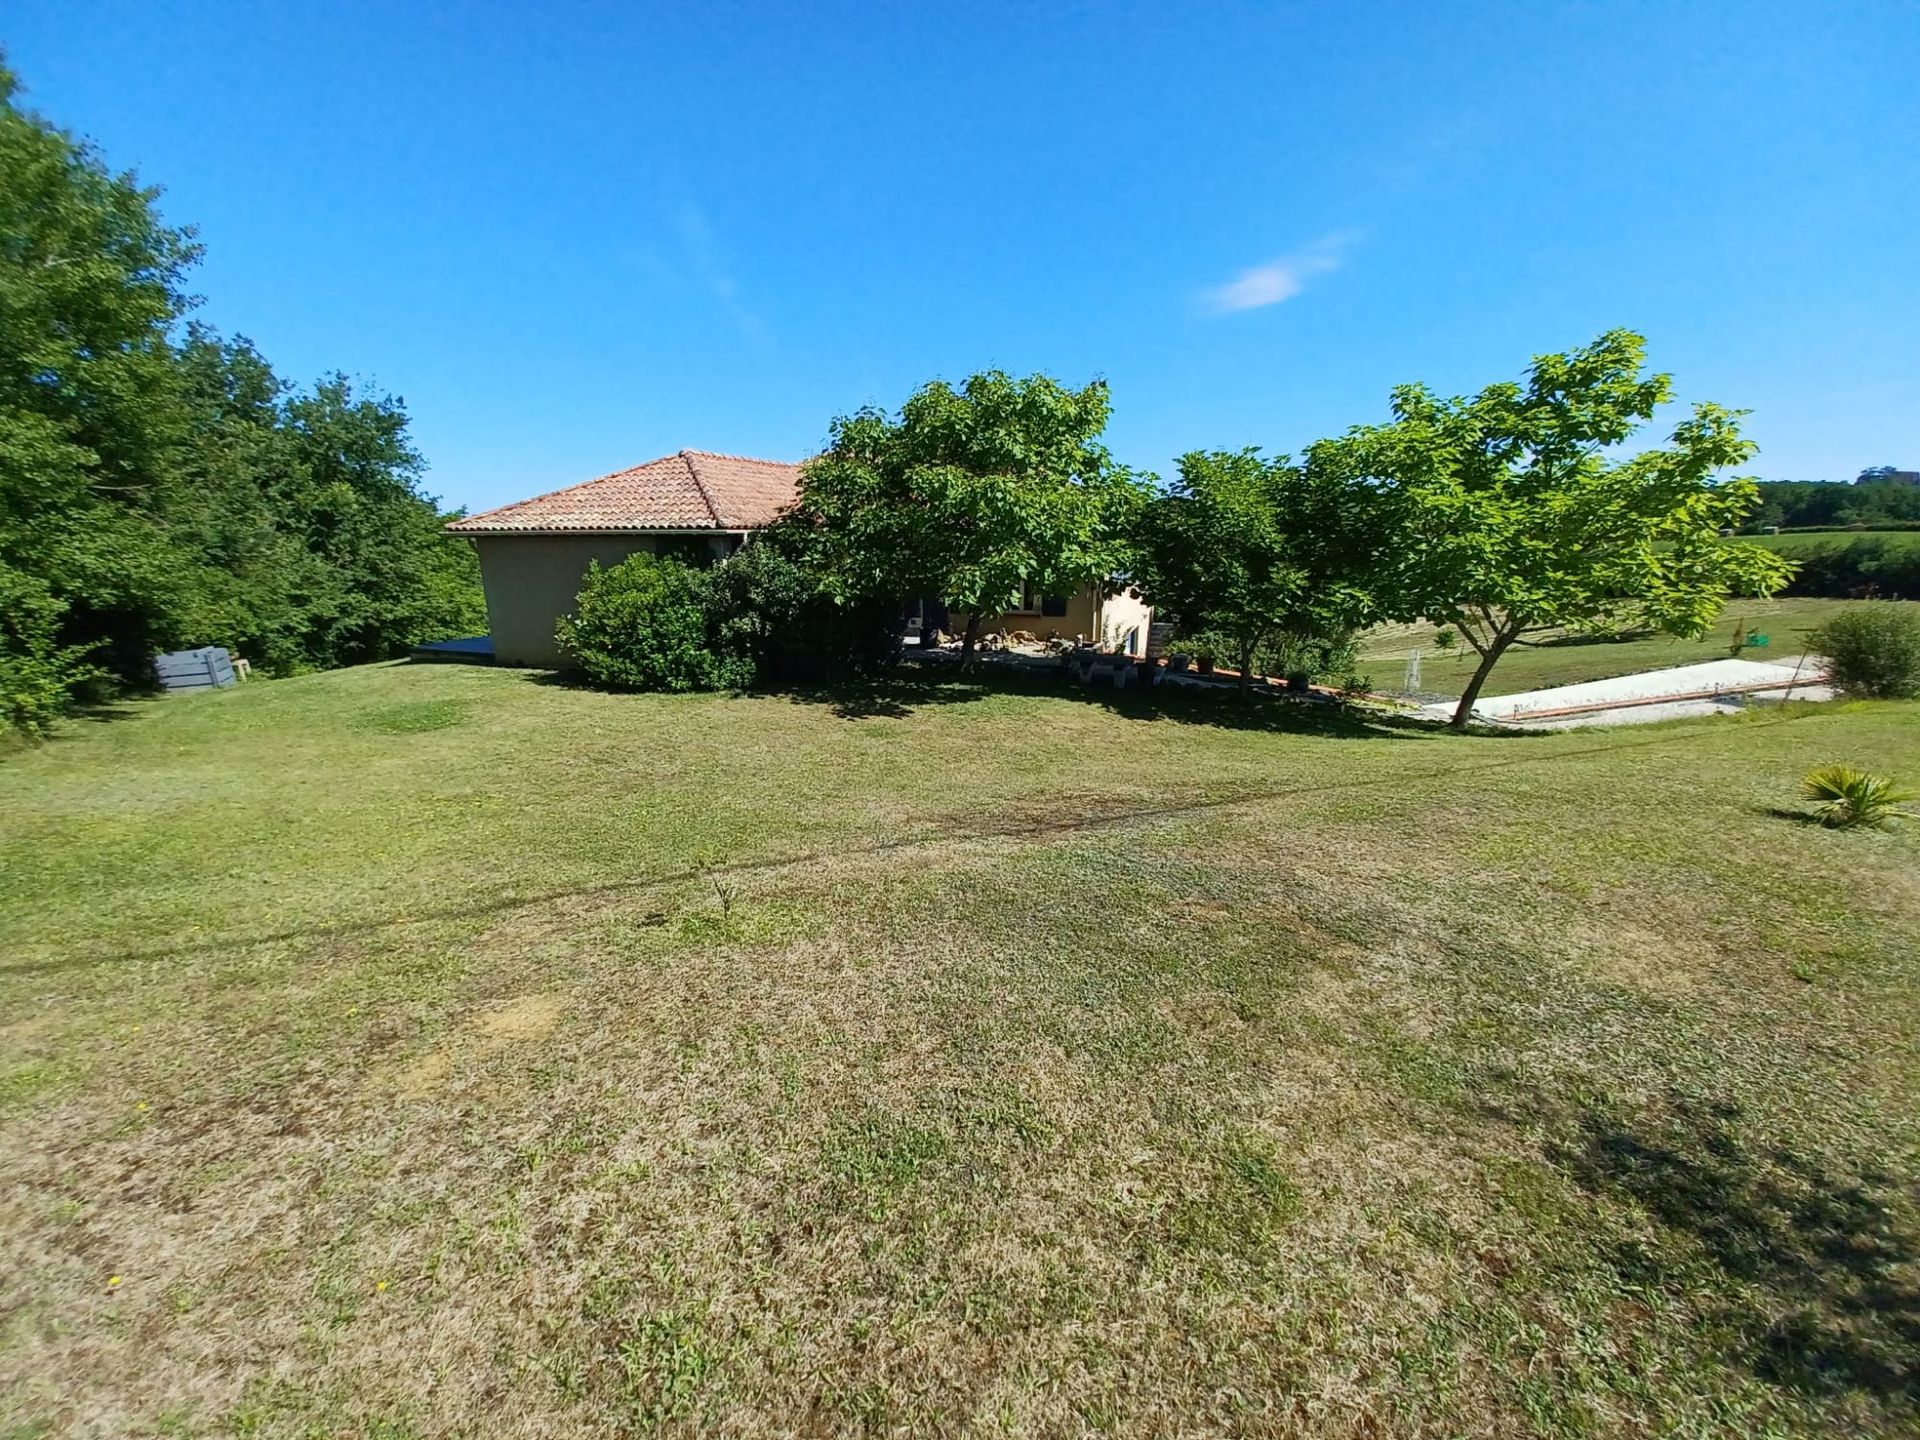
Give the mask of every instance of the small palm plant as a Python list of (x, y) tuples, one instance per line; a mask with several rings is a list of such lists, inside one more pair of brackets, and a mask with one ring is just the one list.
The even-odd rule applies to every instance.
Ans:
[(1827, 764), (1809, 771), (1802, 779), (1802, 796), (1817, 803), (1816, 817), (1822, 825), (1833, 828), (1883, 828), (1895, 819), (1914, 819), (1920, 817), (1897, 807), (1916, 797), (1910, 792), (1899, 789), (1890, 779), (1843, 764)]

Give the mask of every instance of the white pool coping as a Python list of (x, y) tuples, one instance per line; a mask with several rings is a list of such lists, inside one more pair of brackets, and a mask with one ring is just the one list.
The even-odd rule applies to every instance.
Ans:
[[(1766, 662), (1728, 658), (1559, 687), (1481, 698), (1473, 709), (1477, 718), (1506, 723), (1544, 723), (1550, 718), (1576, 723), (1621, 723), (1617, 707), (1663, 709), (1669, 713), (1645, 716), (1634, 714), (1631, 719), (1675, 718), (1681, 714), (1716, 714), (1738, 704), (1732, 697), (1817, 700), (1831, 698), (1823, 667), (1815, 658), (1801, 656)], [(1421, 714), (1437, 718), (1450, 718), (1456, 703), (1448, 701), (1422, 707)], [(1584, 712), (1605, 712), (1610, 718), (1601, 721)]]

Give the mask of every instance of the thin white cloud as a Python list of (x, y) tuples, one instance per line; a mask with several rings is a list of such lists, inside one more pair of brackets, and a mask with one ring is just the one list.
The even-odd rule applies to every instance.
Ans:
[(676, 218), (676, 226), (687, 262), (699, 280), (708, 290), (720, 308), (747, 339), (763, 346), (768, 340), (768, 333), (762, 318), (744, 302), (736, 280), (722, 262), (712, 229), (704, 212), (697, 205), (687, 204), (681, 207)]
[(1301, 292), (1311, 278), (1339, 269), (1350, 238), (1343, 233), (1325, 237), (1300, 250), (1245, 270), (1226, 283), (1203, 292), (1200, 305), (1207, 314), (1220, 315), (1268, 306), (1288, 300)]

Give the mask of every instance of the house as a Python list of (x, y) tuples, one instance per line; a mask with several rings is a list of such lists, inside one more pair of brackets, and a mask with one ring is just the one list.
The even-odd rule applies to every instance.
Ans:
[[(452, 522), (446, 530), (474, 541), (488, 608), (492, 654), (498, 662), (546, 667), (566, 664), (556, 638), (557, 620), (571, 613), (590, 561), (607, 567), (637, 552), (694, 546), (722, 558), (777, 518), (798, 496), (799, 465), (689, 450)], [(1039, 636), (1081, 637), (1143, 655), (1151, 611), (1134, 595), (1104, 596), (1093, 586), (1069, 596), (1043, 596), (1025, 586), (1006, 611), (983, 622), (983, 630), (1028, 630)], [(924, 602), (916, 611), (931, 629), (947, 617), (935, 602)], [(940, 627), (957, 629), (966, 619), (959, 615)]]

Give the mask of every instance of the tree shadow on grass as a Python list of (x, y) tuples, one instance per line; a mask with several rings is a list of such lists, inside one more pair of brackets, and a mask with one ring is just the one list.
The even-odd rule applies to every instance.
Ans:
[(1520, 648), (1543, 649), (1564, 649), (1638, 642), (1655, 638), (1659, 632), (1649, 627), (1630, 627), (1621, 630), (1602, 632), (1563, 632), (1538, 639), (1523, 638), (1515, 642)]
[[(1128, 719), (1277, 734), (1380, 739), (1438, 739), (1455, 732), (1430, 720), (1363, 706), (1285, 698), (1273, 688), (1246, 696), (1227, 686), (1205, 688), (1176, 685), (1118, 689), (1103, 683), (1081, 684), (1051, 667), (1016, 666), (987, 659), (965, 674), (950, 662), (909, 660), (881, 675), (828, 682), (773, 684), (745, 693), (783, 697), (797, 704), (821, 706), (845, 720), (904, 719), (922, 709), (975, 703), (997, 694), (1025, 695), (1095, 705)], [(528, 671), (527, 683), (570, 689), (605, 690), (576, 670)], [(1470, 733), (1479, 738), (1519, 741), (1542, 739), (1548, 731), (1475, 725)]]
[[(784, 697), (798, 703), (825, 706), (844, 719), (906, 718), (922, 707), (970, 703), (985, 698), (994, 689), (980, 677), (919, 671), (903, 668), (887, 675), (813, 684), (793, 683), (768, 685), (738, 694)], [(547, 687), (638, 694), (596, 684), (578, 670), (526, 671), (526, 682)]]
[(82, 726), (71, 723), (104, 724), (135, 719), (152, 713), (154, 701), (162, 697), (154, 694), (130, 696), (114, 700), (83, 703), (67, 711), (46, 733), (10, 731), (0, 731), (0, 756), (7, 756), (36, 748), (42, 744), (58, 745), (78, 738), (87, 732)]
[(887, 675), (816, 684), (795, 684), (769, 687), (761, 693), (780, 695), (795, 703), (828, 707), (839, 718), (853, 720), (908, 718), (919, 709), (976, 703), (989, 697), (998, 687), (981, 675), (903, 667)]
[(1589, 1194), (1631, 1202), (1652, 1219), (1667, 1243), (1651, 1255), (1637, 1236), (1614, 1244), (1611, 1262), (1632, 1283), (1673, 1288), (1675, 1254), (1705, 1268), (1710, 1297), (1728, 1308), (1735, 1332), (1749, 1338), (1739, 1359), (1762, 1380), (1808, 1395), (1864, 1394), (1900, 1405), (1920, 1404), (1920, 1229), (1914, 1216), (1911, 1184), (1874, 1168), (1850, 1169), (1839, 1162), (1808, 1157), (1782, 1145), (1756, 1143), (1758, 1128), (1735, 1105), (1676, 1096), (1646, 1109), (1591, 1108), (1554, 1127), (1561, 1136), (1547, 1147), (1550, 1159)]
[[(819, 686), (791, 686), (775, 690), (797, 703), (825, 705), (845, 719), (904, 718), (920, 708), (976, 702), (994, 694), (1025, 695), (1099, 706), (1127, 719), (1280, 734), (1312, 734), (1338, 738), (1432, 739), (1447, 733), (1431, 722), (1348, 705), (1285, 699), (1276, 694), (1244, 695), (1225, 687), (1207, 689), (1171, 685), (1118, 689), (1106, 683), (1082, 684), (1051, 668), (1018, 667), (986, 660), (965, 675), (944, 662), (908, 662), (886, 676)], [(1529, 732), (1503, 730), (1483, 732), (1508, 737)]]
[(94, 723), (106, 723), (135, 718), (151, 712), (151, 703), (164, 697), (159, 691), (151, 694), (132, 695), (124, 698), (81, 705), (70, 711), (66, 718)]
[(1244, 694), (1228, 689), (1204, 690), (1173, 686), (1118, 690), (1107, 685), (1060, 682), (1034, 684), (1032, 688), (1066, 701), (1097, 706), (1128, 720), (1274, 734), (1323, 736), (1328, 738), (1417, 740), (1443, 737), (1446, 732), (1431, 722), (1343, 704), (1285, 699), (1274, 695)]
[[(592, 681), (581, 671), (575, 668), (545, 669), (501, 665), (496, 667), (514, 674), (526, 683), (544, 687), (591, 691), (606, 691), (611, 688)], [(442, 662), (426, 661), (411, 661), (408, 663), (435, 664)]]

